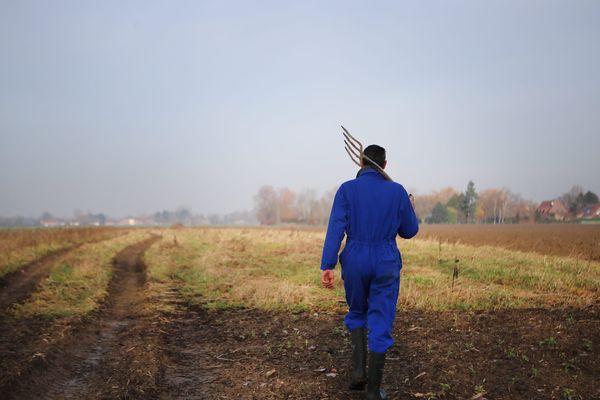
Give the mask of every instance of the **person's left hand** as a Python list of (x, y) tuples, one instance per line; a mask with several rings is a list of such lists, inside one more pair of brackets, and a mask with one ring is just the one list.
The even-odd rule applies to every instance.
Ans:
[(322, 275), (321, 279), (322, 281), (323, 287), (328, 289), (332, 289), (334, 285), (334, 271), (330, 269), (328, 269), (322, 271)]

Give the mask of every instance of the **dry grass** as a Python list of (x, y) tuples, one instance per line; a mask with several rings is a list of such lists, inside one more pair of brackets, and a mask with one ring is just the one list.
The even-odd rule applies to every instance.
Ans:
[[(165, 232), (162, 241), (155, 244), (146, 254), (146, 261), (153, 279), (155, 292), (161, 294), (175, 287), (191, 302), (202, 302), (211, 307), (247, 306), (263, 308), (312, 309), (335, 308), (339, 306), (344, 294), (338, 272), (335, 290), (328, 291), (321, 288), (319, 265), (324, 233), (311, 231), (254, 229), (187, 229)], [(404, 261), (400, 301), (401, 306), (428, 309), (481, 309), (530, 307), (581, 306), (598, 301), (600, 285), (600, 264), (591, 261), (511, 251), (493, 247), (475, 247), (458, 244), (444, 244), (431, 240), (399, 241)], [(452, 279), (455, 258), (459, 259), (459, 276), (452, 288)]]
[[(296, 309), (316, 308), (322, 306), (331, 307), (344, 297), (340, 282), (333, 294), (319, 288), (320, 277), (318, 271), (322, 241), (322, 232), (256, 229), (196, 229), (180, 231), (169, 231), (163, 235), (163, 240), (152, 247), (146, 254), (146, 262), (158, 293), (174, 286), (192, 302), (203, 302), (210, 307), (246, 306), (267, 309), (287, 308)], [(174, 244), (175, 236), (178, 244)]]
[[(509, 250), (488, 246), (475, 247), (466, 245), (441, 243), (433, 240), (415, 240), (405, 242), (403, 248), (405, 266), (402, 277), (403, 281), (400, 302), (406, 305), (421, 308), (446, 309), (479, 309), (571, 306), (581, 306), (591, 304), (600, 299), (600, 263), (572, 258), (542, 255)], [(456, 259), (460, 260), (458, 264), (459, 273), (453, 288), (452, 279)]]
[(33, 261), (51, 252), (81, 243), (106, 239), (125, 233), (128, 230), (120, 228), (54, 228), (50, 229), (20, 229), (0, 230), (0, 278), (5, 275), (18, 269), (24, 265)]
[(125, 235), (96, 243), (88, 243), (60, 258), (54, 265), (49, 277), (35, 293), (24, 304), (14, 306), (14, 313), (18, 316), (35, 316), (47, 318), (52, 318), (70, 316), (82, 316), (96, 309), (107, 293), (108, 284), (113, 273), (112, 262), (115, 255), (124, 248), (142, 240), (148, 237), (148, 231), (135, 230)]

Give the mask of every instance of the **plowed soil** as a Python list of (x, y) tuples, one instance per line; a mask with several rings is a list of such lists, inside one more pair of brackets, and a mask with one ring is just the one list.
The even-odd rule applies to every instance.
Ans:
[[(202, 306), (183, 303), (176, 288), (172, 288), (159, 299), (149, 297), (142, 255), (153, 239), (127, 248), (116, 257), (108, 299), (99, 312), (83, 320), (72, 322), (67, 326), (43, 321), (13, 321), (5, 324), (0, 332), (0, 392), (5, 399), (126, 399), (361, 399), (363, 394), (348, 392), (350, 350), (349, 337), (342, 323), (345, 308), (332, 313), (265, 311), (249, 309), (208, 310)], [(438, 398), (445, 399), (600, 399), (600, 303), (584, 309), (514, 310), (487, 312), (425, 312), (413, 310), (399, 310), (394, 331), (396, 343), (389, 351), (384, 380), (390, 399)], [(175, 305), (175, 312), (160, 312), (150, 305), (158, 301)]]
[(476, 246), (487, 245), (501, 247), (508, 249), (543, 254), (580, 258), (585, 260), (600, 261), (600, 224), (596, 225), (541, 224), (531, 225), (522, 224), (512, 225), (428, 225), (422, 224), (417, 238), (428, 238), (445, 242), (454, 243), (458, 242)]

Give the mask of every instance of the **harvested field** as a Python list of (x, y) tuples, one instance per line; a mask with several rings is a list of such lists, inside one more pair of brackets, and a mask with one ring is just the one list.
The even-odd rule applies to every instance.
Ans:
[(461, 243), (476, 246), (488, 245), (502, 247), (507, 249), (527, 252), (577, 258), (585, 260), (600, 261), (600, 225), (537, 224), (501, 225), (433, 225), (422, 225), (418, 237), (431, 239), (451, 243)]
[(85, 243), (103, 240), (124, 234), (129, 230), (123, 228), (45, 228), (41, 229), (0, 229), (0, 285), (4, 279), (9, 279), (8, 275), (28, 264), (32, 263), (46, 255)]
[[(347, 391), (350, 353), (349, 336), (342, 322), (346, 310), (338, 272), (335, 290), (320, 289), (318, 265), (324, 232), (277, 229), (181, 229), (147, 230), (70, 250), (48, 263), (49, 277), (11, 307), (0, 310), (0, 391), (6, 399), (115, 399), (363, 399), (361, 394)], [(516, 252), (490, 246), (480, 247), (424, 239), (399, 242), (404, 260), (400, 305), (394, 330), (396, 343), (389, 351), (384, 382), (390, 399), (600, 399), (600, 264), (589, 260)], [(460, 258), (460, 275), (453, 287), (451, 277), (456, 257)]]

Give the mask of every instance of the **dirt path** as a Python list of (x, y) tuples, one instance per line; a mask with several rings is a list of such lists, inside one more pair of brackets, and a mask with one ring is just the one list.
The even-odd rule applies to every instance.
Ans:
[(122, 250), (115, 258), (114, 263), (115, 270), (108, 289), (108, 298), (102, 309), (96, 314), (76, 327), (64, 333), (64, 338), (47, 350), (46, 357), (31, 368), (22, 380), (15, 382), (9, 387), (8, 398), (121, 398), (150, 392), (157, 374), (158, 365), (152, 331), (148, 333), (146, 328), (151, 324), (151, 314), (145, 308), (145, 290), (146, 276), (145, 267), (141, 260), (143, 253), (158, 237), (154, 237)]
[(81, 246), (81, 244), (71, 246), (49, 253), (0, 279), (0, 318), (11, 305), (22, 302), (28, 298), (32, 292), (42, 280), (49, 276), (52, 267), (59, 258)]
[[(30, 363), (36, 364), (40, 359), (34, 355), (42, 353), (29, 350), (35, 346), (36, 342), (44, 340), (44, 332), (53, 325), (50, 321), (37, 318), (14, 318), (9, 312), (11, 306), (25, 301), (43, 280), (48, 277), (53, 265), (63, 256), (83, 245), (77, 244), (50, 253), (3, 277), (0, 281), (0, 371), (5, 372), (0, 375), (0, 392), (10, 385), (12, 378), (20, 375), (24, 367)], [(57, 326), (56, 331), (62, 328)]]

